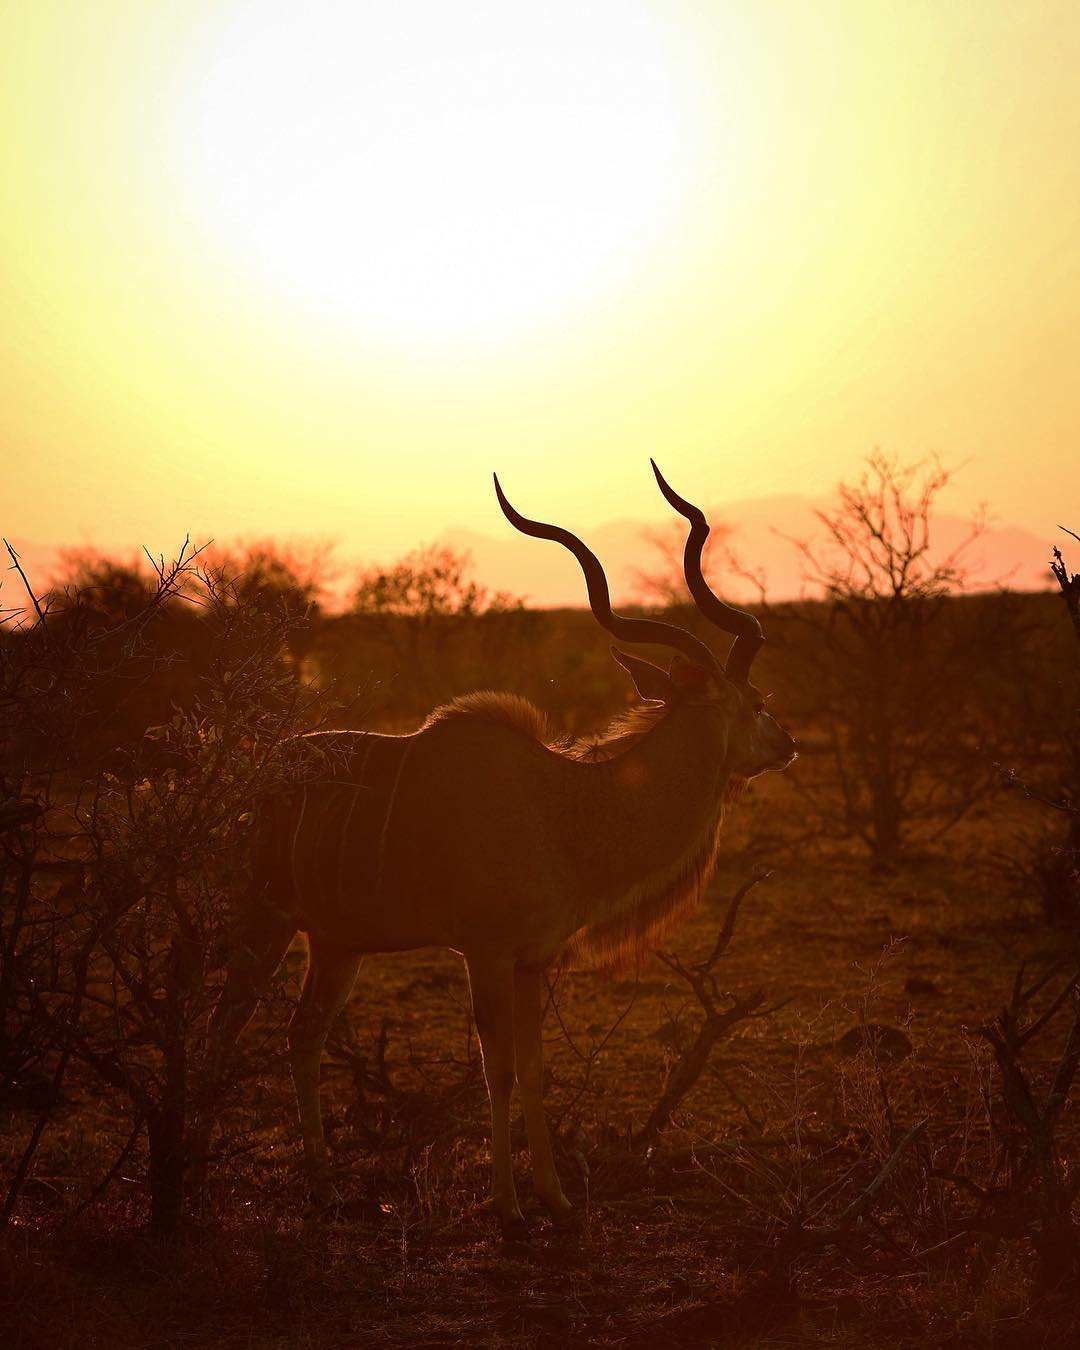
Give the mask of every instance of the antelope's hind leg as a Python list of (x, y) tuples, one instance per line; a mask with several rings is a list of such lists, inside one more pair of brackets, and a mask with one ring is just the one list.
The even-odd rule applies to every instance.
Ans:
[(542, 973), (538, 970), (516, 969), (515, 975), (514, 1024), (517, 1078), (521, 1093), (529, 1144), (535, 1192), (554, 1220), (559, 1220), (571, 1213), (572, 1207), (564, 1194), (556, 1168), (543, 1107), (543, 1057), (542, 1034), (543, 990)]
[(223, 988), (209, 1020), (207, 1035), (207, 1053), (192, 1136), (188, 1193), (197, 1204), (204, 1189), (210, 1142), (219, 1091), (239, 1037), (249, 1021), (260, 998), (281, 962), (296, 932), (295, 924), (282, 911), (253, 908), (240, 916)]
[(476, 1028), (480, 1039), (491, 1110), (492, 1182), (493, 1204), (505, 1238), (520, 1238), (527, 1235), (527, 1228), (518, 1203), (513, 1175), (510, 1136), (510, 1100), (515, 1079), (514, 1013), (514, 968), (511, 960), (500, 957), (488, 957), (466, 954)]
[(322, 1123), (319, 1096), (321, 1055), (331, 1025), (347, 1002), (362, 960), (361, 954), (337, 950), (314, 937), (308, 937), (309, 962), (299, 1005), (289, 1027), (289, 1058), (297, 1099), (309, 1185), (316, 1202), (326, 1205), (334, 1203), (337, 1197), (332, 1180)]

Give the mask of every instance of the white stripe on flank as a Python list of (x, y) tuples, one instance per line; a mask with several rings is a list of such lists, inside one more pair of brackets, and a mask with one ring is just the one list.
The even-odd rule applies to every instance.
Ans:
[(296, 863), (297, 844), (306, 809), (308, 793), (308, 788), (305, 783), (302, 794), (301, 804), (296, 826), (293, 833), (290, 852), (290, 868), (292, 875), (292, 885), (294, 894), (298, 902), (302, 905), (302, 897)]
[(373, 895), (378, 896), (381, 890), (387, 840), (393, 807), (405, 763), (417, 737), (406, 737), (407, 743), (398, 765), (390, 792), (379, 842), (378, 859)]
[(365, 789), (364, 778), (367, 760), (373, 743), (370, 736), (366, 736), (366, 744), (359, 771), (359, 780), (354, 789), (352, 800), (342, 825), (339, 843), (337, 872), (338, 892), (339, 903), (344, 904), (344, 860), (348, 831), (358, 798)]

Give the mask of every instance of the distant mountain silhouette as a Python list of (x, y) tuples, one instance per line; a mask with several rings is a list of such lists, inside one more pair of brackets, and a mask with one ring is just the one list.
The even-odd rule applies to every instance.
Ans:
[[(728, 528), (727, 542), (746, 570), (765, 574), (770, 599), (789, 599), (806, 591), (803, 562), (791, 539), (822, 540), (823, 531), (814, 511), (834, 507), (832, 498), (811, 498), (794, 494), (779, 494), (731, 502), (707, 511), (714, 526)], [(443, 533), (437, 542), (472, 554), (477, 578), (488, 587), (521, 595), (537, 606), (580, 605), (586, 601), (578, 566), (566, 551), (507, 532), (505, 538), (456, 527)], [(965, 555), (972, 585), (989, 588), (998, 583), (1020, 590), (1040, 589), (1049, 582), (1050, 535), (1044, 539), (1021, 528), (1004, 525), (988, 528)], [(597, 527), (585, 537), (605, 566), (614, 598), (626, 602), (640, 597), (635, 574), (664, 572), (663, 556), (646, 537), (664, 528), (663, 520), (651, 521), (619, 520)], [(936, 512), (932, 523), (933, 557), (944, 558), (970, 535), (970, 521), (964, 516)], [(744, 601), (756, 598), (756, 588), (728, 570), (721, 554), (716, 555), (713, 576), (723, 593)]]
[[(727, 542), (747, 571), (765, 573), (770, 599), (787, 599), (803, 593), (803, 567), (796, 548), (780, 534), (796, 539), (820, 539), (823, 533), (814, 511), (834, 506), (833, 498), (811, 498), (794, 494), (777, 494), (708, 507), (709, 519), (719, 528), (728, 528)], [(435, 542), (472, 554), (476, 579), (492, 590), (522, 596), (535, 606), (583, 606), (586, 600), (581, 574), (574, 559), (562, 548), (523, 537), (497, 518), (490, 533), (455, 527), (444, 531)], [(985, 587), (1000, 582), (1016, 590), (1041, 589), (1049, 583), (1048, 560), (1056, 528), (1043, 538), (1022, 528), (1004, 525), (988, 529), (967, 555), (973, 584)], [(648, 534), (678, 527), (678, 520), (659, 516), (650, 521), (616, 520), (584, 533), (606, 568), (614, 598), (624, 603), (640, 598), (635, 574), (664, 572), (663, 555), (648, 542)], [(55, 546), (16, 537), (12, 539), (39, 594), (57, 571), (60, 548)], [(934, 556), (943, 557), (958, 546), (971, 530), (967, 517), (938, 512), (933, 523)], [(356, 557), (345, 542), (338, 553), (342, 577), (331, 588), (331, 605), (347, 603), (356, 571), (374, 562), (389, 563), (394, 556)], [(738, 601), (756, 599), (756, 589), (727, 569), (722, 550), (715, 557), (713, 577), (722, 593)], [(26, 595), (15, 571), (1, 570), (0, 607), (22, 607)], [(130, 558), (132, 549), (105, 549), (107, 555)], [(422, 541), (403, 539), (397, 553), (405, 553)]]

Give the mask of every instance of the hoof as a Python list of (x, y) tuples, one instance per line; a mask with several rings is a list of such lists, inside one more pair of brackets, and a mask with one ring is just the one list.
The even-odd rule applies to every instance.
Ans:
[(575, 1209), (561, 1192), (551, 1200), (541, 1197), (542, 1202), (552, 1222), (557, 1224), (563, 1222), (576, 1213)]
[(375, 1200), (368, 1198), (360, 1198), (343, 1201), (336, 1206), (336, 1212), (342, 1220), (369, 1225), (381, 1224), (386, 1222), (388, 1215)]
[(192, 1213), (200, 1213), (206, 1207), (207, 1195), (206, 1178), (204, 1174), (189, 1176), (185, 1189), (188, 1207)]
[(583, 1216), (581, 1212), (568, 1205), (564, 1209), (550, 1214), (551, 1223), (553, 1232), (560, 1235), (573, 1236), (581, 1233), (583, 1226)]
[(501, 1235), (503, 1242), (509, 1244), (515, 1244), (527, 1242), (529, 1238), (529, 1229), (523, 1217), (518, 1214), (510, 1217), (499, 1216), (499, 1220)]
[(331, 1210), (343, 1207), (343, 1198), (334, 1183), (328, 1176), (310, 1180), (309, 1189), (311, 1201), (317, 1208)]

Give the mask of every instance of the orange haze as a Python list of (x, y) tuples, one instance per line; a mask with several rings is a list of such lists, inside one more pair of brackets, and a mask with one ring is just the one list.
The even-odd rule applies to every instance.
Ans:
[[(335, 537), (343, 557), (387, 559), (451, 529), (506, 539), (490, 486), (493, 467), (520, 508), (590, 534), (618, 519), (656, 526), (665, 518), (647, 463), (654, 453), (675, 487), (711, 506), (778, 494), (820, 497), (876, 444), (912, 459), (933, 450), (964, 467), (944, 505), (960, 515), (984, 499), (995, 517), (1047, 541), (1059, 520), (1077, 525), (1080, 295), (1080, 8), (1071, 0), (866, 0), (794, 5), (788, 0), (601, 0), (589, 7), (478, 0), (450, 9), (434, 0), (382, 4), (124, 0), (37, 0), (5, 6), (0, 21), (0, 268), (1, 531), (38, 549), (62, 543), (172, 551), (184, 536)], [(555, 599), (549, 551), (534, 545), (523, 570), (486, 580)]]

